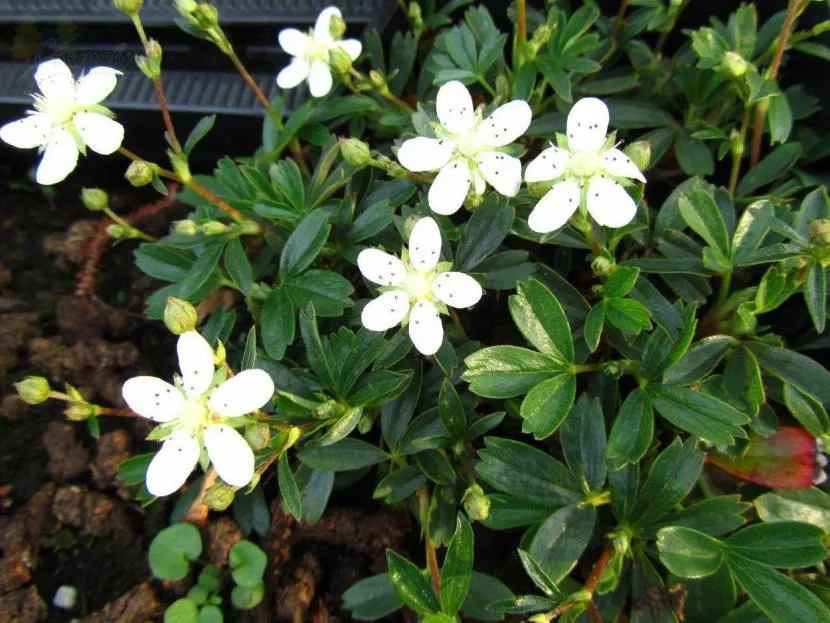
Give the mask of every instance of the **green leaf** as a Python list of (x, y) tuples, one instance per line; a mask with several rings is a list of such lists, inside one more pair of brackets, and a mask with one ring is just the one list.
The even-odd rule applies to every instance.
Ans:
[(675, 512), (665, 515), (663, 519), (646, 532), (646, 536), (650, 536), (661, 528), (671, 526), (680, 526), (693, 529), (711, 536), (718, 536), (731, 532), (744, 525), (745, 520), (742, 516), (752, 505), (741, 501), (739, 495), (722, 495), (714, 497), (703, 499)]
[(747, 411), (753, 415), (757, 414), (761, 406), (765, 401), (765, 392), (761, 375), (760, 367), (756, 358), (751, 352), (744, 348), (737, 348), (732, 353), (724, 369), (723, 380), (725, 390), (730, 399), (736, 402), (732, 404), (745, 405)]
[(561, 593), (556, 583), (548, 575), (538, 562), (526, 551), (519, 549), (518, 552), (520, 560), (527, 574), (538, 588), (548, 596), (556, 597), (560, 597)]
[(721, 257), (728, 258), (730, 254), (730, 242), (723, 216), (712, 195), (707, 192), (699, 190), (695, 190), (686, 195), (681, 195), (678, 201), (678, 205), (680, 213), (687, 225), (705, 241), (711, 247), (720, 252)]
[(180, 598), (173, 602), (167, 609), (164, 614), (164, 623), (196, 623), (198, 619), (198, 607), (194, 602), (186, 598)]
[(252, 542), (245, 540), (237, 541), (231, 548), (228, 557), (232, 578), (237, 585), (248, 588), (253, 588), (261, 583), (267, 564), (267, 558), (265, 552)]
[(702, 176), (712, 175), (714, 171), (714, 160), (710, 151), (706, 144), (701, 140), (692, 137), (686, 132), (681, 132), (678, 136), (675, 145), (675, 149), (678, 163), (685, 173), (691, 176), (697, 175)]
[(830, 621), (830, 612), (815, 595), (807, 589), (783, 574), (759, 563), (746, 559), (739, 555), (730, 553), (727, 557), (727, 565), (737, 581), (757, 606), (775, 623), (791, 623), (795, 621)]
[(318, 331), (315, 309), (310, 305), (300, 313), (300, 327), (309, 365), (321, 380), (333, 391), (337, 388), (336, 366), (329, 358), (330, 351), (326, 350)]
[(134, 253), (136, 266), (146, 274), (156, 279), (175, 283), (179, 283), (183, 281), (194, 263), (194, 258), (191, 252), (155, 243), (142, 243)]
[(419, 568), (403, 557), (391, 550), (387, 550), (388, 575), (395, 591), (402, 602), (418, 614), (422, 616), (426, 616), (439, 610), (439, 605), (435, 595), (429, 583), (424, 577)]
[(585, 482), (590, 491), (599, 491), (605, 482), (607, 470), (605, 420), (600, 402), (598, 398), (589, 399), (587, 394), (583, 394), (576, 403), (573, 411), (560, 429), (560, 440), (567, 464), (574, 475)]
[(224, 619), (221, 611), (217, 606), (208, 604), (202, 607), (199, 613), (197, 623), (223, 623)]
[(239, 238), (234, 238), (228, 242), (225, 248), (224, 257), (225, 266), (230, 277), (233, 282), (245, 296), (250, 296), (253, 280), (253, 273), (251, 265), (245, 253), (245, 251)]
[(515, 323), (526, 339), (541, 353), (560, 363), (572, 363), (574, 359), (573, 341), (568, 320), (559, 302), (550, 290), (535, 279), (517, 286), (517, 294), (509, 297), (509, 309)]
[(557, 584), (570, 573), (578, 561), (593, 532), (596, 519), (596, 510), (594, 506), (569, 505), (555, 512), (539, 527), (530, 544), (528, 551), (551, 580)]
[(804, 298), (814, 326), (818, 333), (823, 333), (826, 322), (826, 294), (825, 271), (820, 262), (812, 262), (808, 271), (806, 279), (803, 288)]
[(411, 381), (412, 371), (402, 372), (394, 372), (387, 370), (376, 370), (363, 376), (352, 391), (346, 398), (346, 402), (354, 407), (377, 405), (392, 399), (403, 391)]
[(778, 147), (744, 175), (737, 187), (737, 197), (745, 197), (758, 189), (776, 180), (792, 167), (801, 155), (802, 149), (800, 143), (788, 143)]
[(467, 431), (467, 420), (462, 403), (454, 387), (449, 379), (445, 379), (441, 387), (438, 402), (439, 414), (443, 422), (453, 441), (462, 441), (466, 439)]
[(502, 197), (492, 193), (471, 217), (467, 222), (456, 250), (453, 270), (469, 273), (476, 272), (475, 268), (498, 248), (509, 231), (514, 218), (513, 210)]
[[(698, 579), (687, 579), (683, 581), (682, 586), (688, 593), (683, 612), (686, 620), (690, 623), (707, 623), (711, 621), (718, 621), (718, 623), (727, 623), (721, 617), (733, 610), (737, 600), (737, 588), (734, 580), (727, 566), (723, 563), (714, 574)], [(752, 623), (761, 623), (756, 620)]]
[(200, 289), (210, 278), (216, 271), (225, 245), (225, 241), (215, 241), (206, 245), (202, 253), (193, 264), (185, 277), (182, 281), (178, 296), (181, 298), (186, 299)]
[(428, 449), (414, 454), (413, 457), (418, 467), (424, 475), (432, 481), (440, 485), (449, 485), (455, 481), (456, 475), (453, 467), (445, 456), (437, 450)]
[(608, 456), (618, 467), (630, 463), (636, 463), (643, 457), (651, 444), (654, 430), (654, 417), (652, 408), (647, 396), (642, 390), (636, 389), (626, 397), (613, 423), (608, 443)]
[(563, 373), (541, 382), (529, 391), (521, 404), (520, 414), (524, 421), (522, 428), (523, 432), (532, 433), (536, 439), (545, 439), (555, 432), (567, 416), (574, 401), (576, 389), (576, 378), (573, 374)]
[(301, 273), (310, 266), (325, 245), (331, 229), (326, 213), (321, 210), (315, 210), (302, 220), (288, 238), (281, 254), (279, 273), (281, 279), (285, 280)]
[(150, 568), (154, 576), (160, 579), (174, 581), (180, 580), (186, 576), (190, 567), (190, 562), (197, 560), (202, 551), (202, 541), (200, 533), (196, 527), (188, 523), (177, 523), (160, 531), (154, 538), (150, 545), (148, 553), (148, 560)]
[(625, 333), (637, 334), (651, 327), (649, 310), (640, 302), (629, 298), (611, 298), (606, 300), (606, 317), (610, 323)]
[(352, 619), (363, 621), (380, 619), (398, 610), (404, 604), (397, 595), (387, 572), (362, 579), (343, 593), (343, 607), (351, 612)]
[(191, 131), (184, 145), (184, 153), (189, 155), (200, 141), (208, 134), (215, 124), (216, 115), (210, 115), (201, 118)]
[(605, 313), (606, 303), (603, 301), (596, 304), (588, 313), (586, 317), (583, 332), (586, 343), (590, 351), (593, 352), (597, 349), (601, 335), (605, 318)]
[(634, 555), (634, 561), (632, 566), (631, 597), (633, 605), (631, 623), (677, 623), (678, 619), (674, 611), (661, 576), (656, 570), (644, 553), (639, 552)]
[(233, 588), (231, 592), (231, 602), (236, 609), (252, 609), (259, 605), (262, 601), (265, 591), (263, 582), (259, 582), (252, 586), (244, 586), (238, 585)]
[(156, 453), (145, 453), (147, 454), (136, 455), (129, 458), (118, 465), (118, 479), (123, 483), (128, 486), (140, 484), (144, 482), (146, 478), (146, 473), (150, 462), (154, 457)]
[(305, 448), (299, 452), (299, 459), (306, 465), (316, 470), (339, 471), (347, 471), (360, 469), (386, 460), (390, 457), (382, 450), (376, 446), (357, 439), (346, 438), (330, 446)]
[(606, 297), (624, 297), (633, 289), (637, 281), (640, 272), (638, 268), (619, 265), (616, 269), (604, 284), (603, 288), (603, 292)]
[(477, 621), (502, 621), (504, 616), (497, 612), (493, 612), (486, 608), (488, 604), (498, 600), (510, 599), (513, 595), (509, 588), (496, 578), (481, 572), (473, 571), (471, 583), (461, 610), (469, 619)]
[(403, 500), (411, 495), (427, 481), (419, 466), (412, 465), (408, 465), (392, 472), (380, 480), (373, 493), (373, 499), (378, 499), (383, 498), (387, 504), (392, 504)]
[(440, 574), (440, 599), (442, 612), (449, 615), (456, 615), (461, 608), (467, 595), (472, 578), (474, 545), (474, 538), (472, 529), (468, 521), (459, 514), (457, 518), (456, 530), (449, 543)]
[(693, 529), (677, 526), (670, 526), (660, 530), (657, 535), (657, 545), (661, 562), (675, 575), (685, 578), (701, 578), (712, 574), (719, 568), (723, 560), (723, 547), (720, 541)]
[(767, 117), (771, 138), (771, 143), (784, 143), (789, 137), (793, 127), (793, 115), (787, 97), (782, 92), (769, 99)]
[(260, 313), (259, 324), (263, 346), (267, 354), (275, 360), (281, 360), (288, 346), (294, 341), (296, 326), (294, 309), (283, 287), (275, 286), (269, 293), (264, 302)]
[(302, 501), (298, 487), (288, 461), (288, 453), (283, 451), (279, 458), (278, 467), (278, 483), (283, 502), (289, 513), (298, 521), (302, 521)]
[(752, 501), (760, 518), (765, 522), (794, 521), (805, 522), (820, 528), (824, 531), (830, 533), (830, 495), (817, 488), (810, 488), (797, 490), (778, 490), (764, 494)]
[(788, 409), (795, 419), (809, 432), (819, 439), (830, 429), (830, 421), (826, 410), (817, 400), (793, 387), (785, 384), (783, 391), (784, 401)]
[(283, 287), (295, 308), (304, 309), (308, 304), (312, 303), (318, 316), (323, 317), (340, 317), (345, 309), (353, 304), (351, 296), (354, 291), (353, 286), (345, 277), (329, 270), (311, 269), (299, 275), (291, 277), (284, 282)]
[(826, 407), (830, 406), (830, 372), (814, 360), (802, 354), (783, 348), (772, 346), (758, 342), (745, 344), (756, 357), (761, 367), (766, 372), (795, 387), (807, 394), (815, 397)]
[(808, 523), (789, 521), (777, 521), (779, 522), (755, 524), (744, 528), (731, 537), (726, 543), (730, 551), (737, 553), (742, 557), (767, 566), (782, 568), (801, 568), (815, 565), (822, 561), (829, 553), (822, 543), (824, 533), (822, 529)]
[(647, 389), (652, 405), (661, 416), (677, 427), (715, 444), (731, 445), (736, 437), (745, 439), (746, 435), (741, 426), (751, 421), (749, 417), (727, 404), (705, 393), (674, 385), (658, 385), (650, 384)]
[(676, 363), (665, 371), (663, 378), (664, 383), (687, 385), (691, 384), (705, 377), (713, 371), (731, 346), (735, 343), (735, 339), (727, 335), (717, 335), (707, 337), (694, 344)]
[(465, 358), (466, 369), (461, 377), (470, 384), (470, 390), (477, 395), (490, 398), (509, 398), (523, 394), (541, 382), (559, 373), (561, 364), (548, 357), (524, 348), (506, 345), (484, 348)]

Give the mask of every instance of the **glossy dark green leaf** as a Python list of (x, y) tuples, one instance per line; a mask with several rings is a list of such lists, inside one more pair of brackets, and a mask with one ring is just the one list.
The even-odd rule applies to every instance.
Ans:
[(185, 154), (190, 154), (199, 142), (208, 134), (215, 124), (216, 115), (209, 115), (201, 118), (193, 128), (187, 138), (183, 148)]
[(273, 287), (264, 301), (260, 314), (259, 325), (263, 346), (267, 354), (274, 359), (278, 360), (282, 359), (288, 346), (294, 341), (296, 328), (295, 311), (284, 289), (280, 287)]
[(567, 317), (558, 301), (551, 291), (538, 281), (533, 280), (517, 286), (517, 294), (509, 297), (509, 308), (515, 323), (526, 339), (541, 353), (560, 363), (573, 363), (574, 355), (573, 342)]
[(306, 448), (300, 451), (299, 456), (301, 462), (315, 470), (338, 471), (346, 471), (360, 469), (383, 461), (389, 458), (387, 454), (375, 445), (357, 439), (347, 438), (332, 445)]
[(589, 399), (587, 394), (583, 394), (576, 403), (572, 412), (560, 430), (560, 440), (567, 464), (574, 475), (585, 481), (591, 491), (599, 491), (604, 484), (607, 470), (605, 422), (601, 404), (598, 398)]
[(731, 445), (735, 438), (745, 438), (746, 434), (741, 427), (749, 422), (750, 418), (728, 404), (702, 392), (674, 385), (652, 385), (648, 386), (647, 391), (652, 405), (661, 416), (675, 426), (699, 437), (717, 444)]
[(320, 379), (324, 383), (333, 391), (337, 388), (337, 376), (335, 363), (330, 360), (330, 353), (324, 345), (318, 329), (314, 306), (310, 305), (300, 313), (300, 327), (308, 364)]
[(723, 378), (724, 389), (734, 404), (746, 406), (746, 413), (756, 414), (766, 399), (760, 368), (757, 360), (751, 352), (744, 348), (738, 348), (732, 352), (724, 369)]
[(392, 550), (387, 550), (388, 576), (397, 595), (403, 603), (421, 616), (426, 616), (439, 610), (438, 601), (429, 583), (425, 578), (418, 567)]
[(504, 619), (500, 613), (489, 610), (486, 606), (496, 601), (511, 598), (513, 595), (509, 588), (493, 576), (473, 570), (472, 578), (466, 598), (461, 608), (462, 613), (472, 620), (479, 621), (500, 621)]
[(603, 292), (606, 297), (624, 297), (633, 289), (637, 281), (640, 272), (637, 268), (619, 265), (605, 283), (603, 287)]
[(413, 376), (405, 390), (392, 400), (384, 402), (381, 408), (381, 427), (384, 440), (394, 450), (403, 436), (416, 408), (421, 392), (423, 363), (419, 360), (413, 367)]
[(423, 474), (432, 481), (440, 485), (449, 485), (453, 483), (456, 477), (454, 469), (445, 456), (438, 450), (427, 449), (413, 455), (413, 458)]
[(760, 523), (745, 527), (725, 542), (731, 551), (738, 554), (742, 557), (771, 567), (786, 568), (801, 568), (816, 565), (827, 557), (828, 551), (823, 544), (824, 532), (821, 528), (808, 523), (789, 521), (778, 521), (770, 523)]
[(680, 213), (687, 225), (696, 233), (711, 247), (716, 250), (725, 258), (729, 258), (730, 248), (730, 242), (723, 216), (711, 194), (699, 190), (695, 190), (686, 195), (681, 196), (678, 201), (678, 205)]
[(326, 215), (322, 210), (316, 210), (304, 218), (293, 231), (286, 242), (280, 257), (280, 266), (279, 270), (280, 278), (284, 280), (301, 273), (310, 266), (325, 245), (331, 228)]
[(498, 248), (509, 231), (513, 221), (514, 215), (513, 208), (499, 195), (491, 194), (471, 217), (467, 222), (456, 250), (453, 270), (470, 273), (475, 272), (475, 268)]
[(391, 504), (405, 499), (411, 495), (426, 482), (426, 478), (418, 467), (413, 465), (408, 465), (400, 469), (395, 470), (381, 480), (376, 487), (372, 497), (376, 499), (383, 498), (386, 503)]
[(830, 419), (824, 407), (815, 399), (790, 385), (784, 385), (783, 394), (785, 403), (792, 416), (809, 432), (818, 438), (822, 437), (830, 428)]
[(285, 506), (289, 513), (298, 521), (302, 520), (302, 501), (299, 490), (292, 471), (288, 462), (287, 452), (283, 452), (280, 457), (278, 463), (278, 483), (282, 499)]
[(387, 572), (362, 579), (343, 593), (343, 607), (351, 612), (351, 616), (356, 620), (367, 621), (380, 619), (398, 610), (404, 604), (395, 591)]
[(439, 414), (447, 430), (455, 442), (466, 438), (467, 430), (467, 420), (462, 403), (455, 388), (449, 379), (445, 379), (441, 387), (438, 402)]
[(652, 408), (647, 396), (641, 389), (635, 389), (625, 399), (613, 423), (608, 442), (608, 457), (618, 466), (639, 461), (649, 448), (653, 437), (654, 427), (654, 417)]
[(514, 346), (494, 346), (479, 350), (465, 359), (466, 368), (461, 377), (470, 384), (470, 390), (477, 395), (492, 398), (509, 398), (523, 394), (541, 382), (558, 374), (561, 364), (548, 357), (527, 349)]
[(637, 334), (651, 327), (650, 319), (650, 315), (647, 308), (640, 302), (630, 298), (612, 298), (606, 300), (605, 312), (607, 320), (613, 325), (625, 333)]
[(455, 533), (450, 541), (442, 566), (440, 576), (440, 599), (442, 612), (449, 615), (457, 615), (465, 600), (472, 580), (474, 545), (473, 531), (469, 523), (460, 513), (457, 520)]
[(714, 621), (720, 621), (720, 617), (733, 610), (737, 599), (737, 588), (734, 580), (727, 566), (723, 563), (714, 573), (703, 578), (697, 579), (687, 579), (681, 584), (688, 594), (683, 612), (685, 619), (688, 623), (710, 623)]
[(310, 302), (314, 305), (317, 315), (321, 317), (339, 317), (345, 309), (353, 304), (351, 298), (354, 288), (346, 278), (332, 271), (320, 269), (310, 269), (299, 275), (288, 278), (282, 286), (296, 309), (304, 309)]
[(830, 495), (817, 488), (807, 488), (809, 489), (789, 490), (783, 489), (766, 493), (756, 498), (753, 502), (760, 518), (765, 522), (794, 521), (809, 523), (818, 527), (830, 534)]
[(738, 184), (736, 193), (738, 197), (743, 197), (752, 193), (756, 190), (776, 180), (792, 167), (801, 155), (802, 149), (800, 143), (788, 143), (778, 147), (747, 172)]
[(703, 141), (692, 137), (687, 132), (681, 132), (676, 140), (675, 147), (678, 163), (685, 173), (692, 175), (708, 176), (714, 172), (714, 160), (709, 149)]
[(411, 371), (404, 372), (394, 372), (387, 370), (376, 370), (363, 376), (352, 391), (346, 398), (347, 403), (352, 406), (358, 406), (377, 405), (392, 399), (402, 392), (408, 385), (412, 375)]
[(752, 507), (749, 503), (741, 501), (740, 496), (736, 495), (721, 495), (715, 497), (705, 498), (667, 515), (645, 533), (650, 536), (662, 527), (677, 526), (689, 528), (711, 536), (719, 536), (732, 532), (743, 525), (747, 520), (742, 516)]
[(681, 358), (664, 372), (663, 379), (665, 383), (688, 385), (703, 378), (713, 371), (735, 340), (729, 335), (714, 335), (702, 339), (689, 348)]
[(661, 576), (656, 570), (644, 553), (637, 553), (634, 558), (632, 566), (632, 583), (631, 594), (632, 598), (631, 623), (676, 623), (678, 620), (676, 616)]
[(583, 331), (586, 344), (591, 352), (594, 352), (598, 347), (605, 318), (605, 313), (606, 303), (603, 301), (597, 303), (589, 312), (586, 318)]
[(679, 526), (671, 526), (661, 529), (657, 534), (657, 545), (661, 562), (675, 575), (685, 578), (701, 578), (712, 574), (719, 568), (723, 560), (723, 547), (720, 541), (705, 534), (692, 529)]
[(218, 268), (219, 260), (221, 256), (225, 245), (225, 241), (215, 241), (205, 246), (202, 253), (191, 266), (183, 280), (178, 295), (181, 298), (186, 299), (199, 290), (216, 272)]
[(764, 372), (772, 375), (808, 394), (814, 396), (826, 407), (830, 406), (830, 372), (814, 360), (800, 353), (790, 350), (761, 343), (755, 342), (746, 345), (756, 357)]
[(363, 409), (360, 405), (346, 409), (344, 413), (335, 421), (330, 426), (327, 432), (320, 438), (320, 446), (329, 446), (348, 436), (357, 426), (363, 413)]
[(820, 262), (812, 262), (808, 271), (806, 279), (803, 288), (804, 299), (813, 322), (813, 325), (818, 333), (823, 333), (826, 323), (826, 294), (825, 271)]
[(596, 509), (592, 506), (581, 507), (577, 505), (570, 505), (555, 512), (541, 525), (531, 541), (528, 551), (538, 563), (540, 567), (555, 584), (569, 574), (578, 561), (593, 532), (596, 519)]
[(576, 390), (576, 377), (569, 373), (561, 373), (538, 384), (529, 391), (521, 404), (520, 414), (524, 421), (522, 428), (524, 432), (531, 433), (537, 439), (544, 439), (554, 433), (568, 415), (573, 404)]
[(192, 252), (155, 243), (142, 243), (134, 253), (135, 263), (138, 268), (151, 277), (164, 281), (179, 283), (183, 281), (195, 261)]

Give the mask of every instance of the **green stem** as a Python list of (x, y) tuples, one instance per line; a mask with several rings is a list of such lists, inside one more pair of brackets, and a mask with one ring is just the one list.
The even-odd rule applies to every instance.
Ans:
[(139, 238), (149, 242), (157, 242), (156, 239), (148, 235), (126, 221), (115, 213), (108, 206), (103, 208), (103, 212), (115, 223), (123, 227), (130, 232), (135, 232)]
[(491, 86), (484, 76), (477, 76), (477, 79), (480, 85), (485, 88), (485, 89), (491, 96), (495, 98), (497, 94), (496, 90)]

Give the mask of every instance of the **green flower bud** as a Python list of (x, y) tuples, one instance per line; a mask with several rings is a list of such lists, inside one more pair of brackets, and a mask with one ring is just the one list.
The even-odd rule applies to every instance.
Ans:
[(341, 138), (338, 142), (341, 154), (346, 162), (354, 166), (367, 166), (372, 160), (372, 156), (368, 144), (356, 138)]
[(467, 488), (464, 493), (462, 499), (462, 504), (467, 515), (471, 521), (481, 521), (488, 518), (491, 504), (489, 499), (479, 485), (475, 484)]
[(613, 361), (608, 361), (601, 364), (601, 369), (602, 373), (613, 378), (618, 379), (623, 375), (624, 371), (623, 367), (617, 362)]
[(816, 219), (809, 222), (808, 227), (808, 239), (811, 244), (816, 247), (823, 250), (830, 249), (830, 219)]
[(169, 149), (167, 153), (170, 159), (171, 165), (174, 171), (181, 179), (184, 184), (188, 184), (192, 179), (192, 175), (190, 171), (188, 162), (185, 154), (176, 153)]
[(352, 66), (352, 60), (349, 54), (342, 47), (334, 47), (329, 53), (329, 65), (337, 74), (348, 74)]
[(607, 257), (601, 256), (597, 256), (591, 263), (591, 268), (594, 275), (598, 277), (608, 277), (611, 273), (612, 262)]
[(163, 320), (166, 327), (175, 335), (181, 335), (186, 332), (195, 330), (198, 319), (198, 315), (195, 308), (192, 304), (185, 300), (171, 296), (167, 298), (163, 314)]
[(529, 193), (531, 197), (536, 198), (540, 198), (545, 195), (550, 188), (551, 187), (550, 183), (542, 182), (529, 182), (526, 184)]
[(137, 160), (130, 163), (125, 175), (125, 177), (133, 187), (142, 187), (152, 182), (154, 177), (155, 172), (153, 166), (148, 162), (141, 160)]
[(143, 4), (143, 0), (113, 0), (113, 6), (119, 11), (131, 16), (137, 14), (141, 9)]
[(160, 65), (151, 61), (145, 55), (135, 55), (135, 61), (136, 65), (144, 76), (151, 80), (155, 80), (159, 78), (161, 74), (161, 70)]
[(408, 6), (407, 16), (417, 39), (419, 38), (425, 27), (422, 14), (422, 11), (419, 3), (415, 1), (411, 1)]
[(226, 350), (224, 345), (221, 340), (217, 340), (217, 346), (214, 351), (214, 362), (215, 366), (220, 367), (225, 365), (226, 359)]
[(236, 224), (237, 229), (241, 234), (246, 235), (255, 235), (261, 232), (261, 228), (259, 224), (255, 221), (246, 219)]
[(734, 78), (738, 78), (744, 75), (749, 70), (749, 63), (739, 54), (733, 51), (727, 51), (722, 57), (720, 67), (727, 75)]
[(177, 234), (189, 236), (196, 235), (199, 230), (197, 224), (192, 220), (187, 219), (183, 220), (180, 220), (173, 223), (172, 231)]
[(36, 405), (46, 401), (50, 396), (51, 390), (49, 382), (46, 378), (37, 376), (29, 376), (14, 384), (14, 386), (19, 396), (25, 403), (32, 405)]
[(271, 440), (271, 432), (268, 425), (260, 422), (246, 426), (244, 430), (243, 436), (250, 446), (256, 451), (262, 450), (268, 446)]
[(160, 44), (157, 40), (150, 38), (147, 43), (145, 47), (145, 53), (150, 61), (154, 63), (160, 63), (162, 59), (163, 50)]
[(335, 15), (331, 18), (329, 27), (331, 36), (335, 40), (340, 40), (344, 36), (347, 27), (345, 22), (340, 15)]
[(86, 421), (93, 417), (99, 415), (100, 411), (99, 406), (86, 403), (73, 403), (63, 412), (69, 421)]
[(287, 438), (285, 443), (284, 450), (286, 450), (291, 447), (299, 440), (302, 435), (302, 429), (294, 425), (288, 432)]
[(232, 504), (235, 496), (235, 489), (226, 484), (221, 482), (217, 482), (208, 488), (203, 499), (205, 505), (212, 510), (217, 511), (224, 511)]
[(642, 171), (645, 171), (648, 167), (651, 161), (651, 144), (646, 141), (635, 141), (630, 144), (623, 150), (625, 154), (629, 156), (634, 164)]
[(81, 198), (83, 203), (86, 208), (91, 211), (100, 211), (109, 207), (109, 200), (108, 195), (104, 190), (97, 188), (82, 188)]
[(113, 240), (117, 241), (131, 238), (131, 228), (126, 227), (116, 223), (114, 223), (107, 226), (106, 231), (107, 235)]
[(386, 79), (381, 72), (373, 69), (369, 73), (369, 81), (372, 86), (377, 89), (380, 90), (387, 88)]
[(229, 228), (226, 224), (216, 221), (209, 221), (199, 226), (199, 230), (206, 235), (217, 235), (222, 234), (227, 232)]
[(208, 2), (198, 4), (193, 14), (199, 26), (204, 30), (210, 30), (219, 26), (219, 10)]
[(745, 146), (744, 141), (740, 134), (737, 130), (733, 129), (730, 133), (730, 152), (734, 157), (741, 158), (745, 150)]

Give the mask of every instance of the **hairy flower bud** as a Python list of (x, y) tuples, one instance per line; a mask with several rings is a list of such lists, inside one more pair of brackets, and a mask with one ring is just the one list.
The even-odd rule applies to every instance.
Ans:
[(217, 482), (207, 489), (203, 500), (205, 505), (212, 510), (217, 511), (224, 511), (232, 504), (235, 496), (235, 492), (233, 488), (221, 482)]
[(329, 65), (337, 74), (348, 74), (352, 66), (352, 60), (349, 54), (342, 47), (334, 47), (329, 53)]
[(369, 146), (364, 142), (355, 138), (342, 138), (338, 141), (341, 154), (346, 162), (354, 166), (367, 166), (372, 160), (371, 152)]
[(130, 16), (137, 14), (141, 9), (143, 4), (143, 0), (113, 0), (113, 6), (118, 10)]
[(185, 300), (171, 296), (167, 298), (163, 314), (163, 320), (166, 327), (175, 335), (181, 335), (189, 331), (195, 330), (198, 319), (198, 315), (195, 308), (192, 304)]
[(475, 484), (467, 488), (464, 493), (462, 499), (462, 504), (467, 515), (471, 521), (481, 521), (488, 518), (491, 504), (489, 499), (479, 485)]
[(156, 63), (160, 63), (162, 59), (163, 52), (162, 48), (160, 44), (157, 40), (150, 38), (147, 43), (145, 47), (145, 52), (147, 56), (150, 61)]
[(256, 451), (261, 450), (267, 447), (271, 440), (271, 432), (269, 426), (263, 422), (259, 422), (245, 427), (243, 435), (245, 439), (255, 452)]
[(127, 239), (132, 237), (130, 228), (116, 223), (109, 224), (106, 229), (106, 233), (108, 237), (115, 241)]
[(830, 219), (816, 219), (809, 222), (808, 227), (808, 239), (811, 244), (818, 248), (823, 250), (830, 249)]
[(382, 73), (374, 69), (369, 71), (369, 81), (372, 86), (373, 87), (379, 90), (387, 89), (387, 84), (386, 79)]
[(345, 35), (346, 29), (346, 24), (343, 18), (339, 15), (335, 15), (331, 18), (329, 27), (330, 33), (334, 40), (340, 40)]
[(152, 182), (155, 173), (151, 164), (142, 160), (136, 160), (131, 163), (125, 173), (125, 177), (130, 184), (135, 187), (142, 187)]
[(222, 234), (227, 232), (229, 228), (226, 224), (216, 221), (209, 221), (199, 226), (200, 231), (206, 235), (217, 235)]
[(591, 268), (594, 275), (598, 277), (606, 277), (610, 275), (612, 263), (607, 257), (597, 255), (591, 263)]
[(64, 410), (64, 414), (69, 421), (86, 421), (98, 415), (100, 410), (96, 405), (85, 403), (71, 403), (68, 408)]
[(183, 220), (175, 221), (172, 227), (172, 231), (176, 234), (190, 236), (195, 235), (199, 232), (198, 226), (192, 219), (185, 219)]
[(47, 400), (50, 396), (51, 390), (49, 382), (46, 378), (37, 376), (29, 376), (14, 384), (14, 386), (19, 396), (25, 403), (32, 405), (37, 405)]
[(749, 63), (739, 54), (733, 51), (726, 51), (721, 60), (721, 67), (724, 72), (731, 77), (738, 78), (744, 75), (749, 70)]
[(109, 207), (109, 201), (108, 194), (103, 190), (99, 188), (82, 188), (81, 198), (82, 202), (87, 209), (91, 211), (100, 211)]
[(218, 9), (209, 3), (205, 2), (206, 3), (199, 3), (193, 13), (200, 27), (205, 30), (218, 27), (219, 23), (219, 13)]

